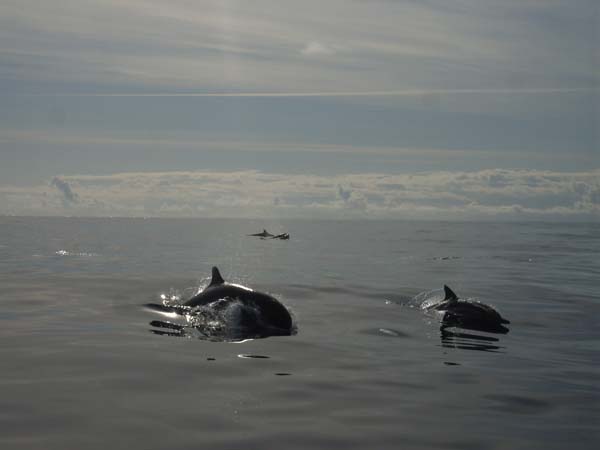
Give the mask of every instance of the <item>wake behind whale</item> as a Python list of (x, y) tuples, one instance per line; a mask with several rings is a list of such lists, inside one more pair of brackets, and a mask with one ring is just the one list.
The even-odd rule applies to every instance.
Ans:
[(188, 337), (222, 341), (236, 341), (248, 339), (290, 335), (295, 333), (295, 325), (288, 309), (276, 299), (268, 294), (256, 291), (244, 286), (225, 282), (217, 267), (213, 267), (211, 283), (195, 296), (183, 302), (163, 300), (163, 304), (147, 304), (145, 308), (166, 316), (177, 321), (161, 321), (157, 320), (150, 322), (153, 333), (162, 335)]

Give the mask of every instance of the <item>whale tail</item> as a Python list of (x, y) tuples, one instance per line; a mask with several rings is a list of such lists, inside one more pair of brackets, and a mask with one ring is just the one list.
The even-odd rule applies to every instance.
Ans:
[(457, 295), (446, 285), (444, 285), (444, 290), (445, 296), (444, 301), (457, 301), (458, 299)]
[(218, 268), (214, 265), (212, 268), (212, 278), (210, 283), (209, 286), (214, 286), (222, 284), (226, 283), (225, 282), (220, 273)]

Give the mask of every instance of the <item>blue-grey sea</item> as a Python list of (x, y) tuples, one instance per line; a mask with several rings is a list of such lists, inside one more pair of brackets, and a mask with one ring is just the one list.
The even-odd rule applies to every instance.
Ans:
[[(344, 449), (597, 449), (600, 439), (600, 224), (456, 222), (72, 218), (0, 218), (0, 448), (7, 449)], [(177, 338), (153, 333), (150, 322), (157, 318), (141, 305), (175, 295), (184, 297), (209, 281), (211, 266), (218, 266), (225, 279), (272, 294), (293, 312), (297, 334), (236, 342), (213, 342), (192, 333)], [(491, 304), (510, 322), (508, 335), (459, 330), (443, 335), (437, 317), (420, 309), (421, 299), (437, 295), (445, 283), (462, 297)], [(290, 241), (266, 240), (245, 235), (265, 229), (275, 233), (289, 232)]]

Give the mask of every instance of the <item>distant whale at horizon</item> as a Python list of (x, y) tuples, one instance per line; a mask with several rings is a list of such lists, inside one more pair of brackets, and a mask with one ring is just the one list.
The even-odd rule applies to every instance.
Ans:
[[(190, 315), (197, 318), (209, 317), (207, 322), (197, 321), (201, 326), (194, 326), (201, 332), (218, 337), (238, 339), (258, 338), (272, 336), (282, 336), (294, 334), (295, 328), (291, 314), (285, 306), (272, 296), (241, 285), (225, 282), (217, 267), (212, 267), (212, 278), (210, 284), (198, 294), (179, 305), (172, 305), (146, 304), (147, 309), (166, 314)], [(179, 333), (161, 332), (158, 334), (181, 335), (189, 325), (182, 326), (168, 322), (155, 321), (150, 324), (163, 328), (174, 329)], [(213, 328), (214, 322), (221, 325), (216, 335)], [(210, 322), (211, 330), (203, 325)]]
[(509, 330), (503, 325), (511, 323), (507, 319), (503, 318), (494, 308), (483, 303), (465, 300), (459, 300), (459, 297), (446, 285), (444, 285), (445, 298), (441, 302), (431, 306), (427, 309), (433, 309), (444, 313), (441, 326), (442, 330), (446, 328), (455, 327), (495, 333), (507, 334)]
[(270, 233), (265, 229), (263, 229), (263, 231), (259, 233), (252, 234), (248, 234), (248, 236), (252, 236), (263, 237), (263, 238), (268, 237), (273, 237), (274, 235)]

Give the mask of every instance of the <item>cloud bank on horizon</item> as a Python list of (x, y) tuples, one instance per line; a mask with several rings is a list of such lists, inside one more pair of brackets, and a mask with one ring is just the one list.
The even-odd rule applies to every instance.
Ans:
[(84, 175), (54, 177), (50, 184), (28, 187), (0, 187), (0, 211), (13, 214), (145, 217), (246, 217), (295, 218), (304, 217), (327, 218), (396, 218), (453, 220), (476, 219), (517, 219), (584, 220), (597, 219), (600, 212), (600, 170), (572, 173), (526, 170), (503, 170), (497, 169), (472, 172), (433, 172), (399, 175), (368, 173), (331, 176), (276, 174), (253, 171), (209, 172), (122, 173), (99, 176)]
[(481, 218), (495, 217), (597, 219), (600, 154), (600, 3), (595, 0), (425, 0), (373, 1), (199, 0), (5, 0), (0, 3), (0, 214), (159, 216), (203, 216)]

